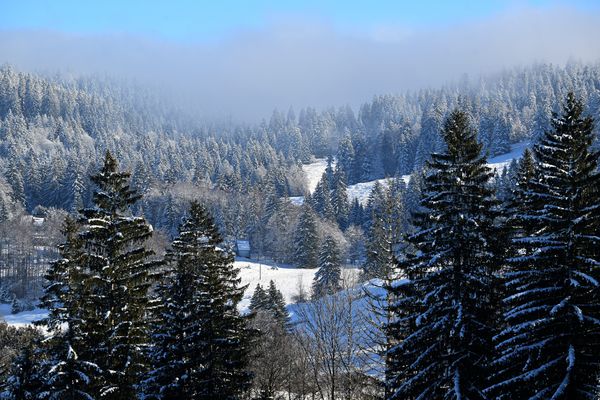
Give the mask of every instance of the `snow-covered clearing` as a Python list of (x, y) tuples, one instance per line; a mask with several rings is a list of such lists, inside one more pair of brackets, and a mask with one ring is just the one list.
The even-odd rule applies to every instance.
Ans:
[(16, 314), (11, 314), (11, 304), (0, 304), (0, 321), (3, 320), (8, 324), (13, 326), (22, 327), (30, 324), (34, 321), (39, 320), (43, 318), (47, 315), (47, 310), (43, 309), (36, 308), (30, 311), (24, 311), (20, 313)]
[(325, 170), (327, 166), (327, 160), (323, 158), (324, 159), (317, 159), (313, 162), (308, 164), (303, 165), (302, 168), (304, 170), (308, 186), (308, 189), (311, 194), (313, 193)]
[(499, 173), (501, 173), (505, 167), (509, 166), (512, 160), (520, 158), (523, 154), (525, 150), (531, 143), (527, 141), (513, 144), (509, 153), (503, 154), (492, 158), (488, 160), (488, 165)]
[[(305, 291), (309, 293), (317, 269), (308, 269), (294, 268), (286, 265), (282, 266), (278, 266), (271, 263), (260, 263), (255, 260), (241, 258), (237, 258), (233, 265), (240, 270), (241, 285), (249, 285), (239, 306), (241, 312), (247, 311), (250, 301), (258, 282), (264, 287), (268, 287), (270, 280), (274, 281), (276, 286), (282, 293), (287, 304), (292, 303), (292, 299), (298, 292), (298, 285), (301, 281)], [(31, 311), (26, 311), (16, 314), (11, 314), (11, 304), (0, 304), (0, 320), (5, 320), (8, 324), (16, 326), (24, 326), (29, 324), (46, 316), (48, 311), (37, 308)], [(350, 271), (358, 271), (354, 269)]]
[[(503, 154), (492, 158), (488, 160), (488, 165), (499, 173), (510, 164), (513, 159), (520, 158), (523, 154), (524, 150), (531, 144), (527, 141), (512, 144), (510, 153)], [(366, 182), (363, 182), (348, 186), (347, 191), (349, 201), (352, 202), (357, 198), (361, 204), (365, 205), (376, 181), (386, 186), (390, 178), (384, 178)], [(314, 162), (303, 166), (309, 186), (310, 192), (313, 192), (326, 167), (326, 159), (319, 159)], [(289, 199), (293, 205), (302, 205), (304, 200), (303, 196), (289, 197)], [(403, 175), (402, 180), (407, 184), (410, 179), (410, 175)]]
[(298, 285), (301, 281), (305, 291), (309, 291), (317, 269), (303, 269), (286, 266), (276, 266), (272, 264), (264, 264), (253, 260), (237, 258), (234, 265), (240, 270), (240, 276), (243, 285), (248, 285), (243, 299), (239, 305), (239, 309), (243, 311), (247, 310), (252, 296), (256, 287), (260, 283), (264, 288), (268, 287), (270, 280), (274, 281), (276, 286), (282, 293), (285, 300), (288, 304), (292, 302), (292, 298), (298, 293)]

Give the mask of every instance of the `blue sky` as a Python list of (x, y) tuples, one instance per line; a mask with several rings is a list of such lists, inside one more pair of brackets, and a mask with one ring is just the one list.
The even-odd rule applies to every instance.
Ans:
[(563, 4), (583, 10), (598, 9), (600, 4), (599, 0), (574, 0), (567, 2), (548, 1), (474, 0), (431, 1), (409, 0), (376, 0), (372, 1), (332, 0), (277, 1), (259, 0), (178, 0), (174, 1), (138, 0), (1, 0), (0, 29), (6, 30), (33, 29), (90, 34), (122, 33), (178, 40), (194, 41), (218, 38), (242, 30), (256, 30), (279, 20), (293, 19), (312, 20), (327, 23), (342, 31), (368, 31), (383, 26), (400, 26), (410, 29), (424, 29), (463, 23), (490, 17), (518, 7), (541, 8)]

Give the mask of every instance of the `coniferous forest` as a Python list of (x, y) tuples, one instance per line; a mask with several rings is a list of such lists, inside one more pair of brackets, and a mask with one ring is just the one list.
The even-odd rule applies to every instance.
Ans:
[[(166, 131), (142, 137), (127, 134), (127, 101), (107, 89), (90, 89), (90, 83), (53, 81), (4, 68), (3, 77), (3, 212), (2, 292), (18, 313), (32, 303), (48, 312), (27, 329), (0, 325), (6, 354), (2, 360), (2, 399), (212, 399), (257, 398), (446, 399), (598, 399), (600, 364), (600, 319), (599, 274), (600, 190), (596, 123), (599, 90), (584, 91), (598, 85), (597, 67), (572, 66), (565, 70), (541, 66), (507, 73), (495, 79), (524, 76), (567, 80), (579, 90), (540, 99), (549, 109), (525, 102), (523, 107), (474, 108), (484, 97), (492, 104), (503, 101), (474, 86), (447, 103), (437, 123), (427, 119), (428, 109), (413, 125), (401, 116), (408, 104), (439, 107), (445, 91), (376, 99), (362, 108), (357, 119), (349, 109), (319, 113), (303, 109), (298, 119), (275, 112), (269, 124), (239, 128), (216, 138), (207, 127), (186, 136), (151, 120), (144, 122)], [(292, 314), (274, 281), (256, 287), (246, 312), (238, 307), (247, 287), (237, 275), (230, 238), (248, 237), (254, 256), (317, 270), (312, 287), (298, 289)], [(311, 195), (301, 174), (303, 163), (326, 155), (326, 169)], [(501, 171), (492, 169), (486, 159), (525, 139), (528, 148)], [(366, 203), (349, 200), (347, 190), (354, 182), (388, 177), (374, 185)], [(504, 117), (492, 113), (504, 108), (510, 117), (502, 138), (484, 130)], [(123, 145), (108, 143), (101, 133), (121, 124)], [(387, 154), (390, 134), (413, 150), (397, 144), (393, 157)], [(306, 129), (307, 117), (321, 127), (331, 123), (331, 130)], [(161, 141), (174, 146), (170, 158), (163, 158)], [(44, 141), (46, 146), (19, 147), (23, 140)], [(356, 281), (346, 277), (349, 266), (361, 269)], [(303, 206), (290, 203), (290, 195), (304, 194)], [(589, 78), (582, 81), (568, 80), (575, 71)], [(396, 105), (387, 115), (372, 111)], [(377, 117), (386, 128), (372, 131)], [(32, 227), (31, 218), (44, 220), (43, 226)], [(523, 100), (515, 90), (514, 103)], [(534, 89), (526, 98), (537, 98)]]
[[(1, 7), (0, 20), (0, 400), (600, 400), (600, 61), (600, 7), (583, 1), (549, 6), (542, 1), (517, 7), (488, 2), (403, 2), (365, 6), (255, 2), (163, 4), (129, 2), (34, 5), (25, 0)], [(258, 20), (272, 14), (274, 26)]]

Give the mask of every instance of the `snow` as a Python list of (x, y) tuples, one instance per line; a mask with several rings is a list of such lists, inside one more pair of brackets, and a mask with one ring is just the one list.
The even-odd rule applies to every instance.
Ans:
[(308, 185), (308, 189), (311, 194), (313, 193), (325, 170), (327, 166), (327, 160), (324, 158), (320, 158), (311, 163), (303, 165), (303, 167)]
[[(367, 182), (363, 182), (347, 186), (347, 193), (349, 201), (352, 202), (356, 199), (363, 205), (366, 205), (370, 194), (373, 188), (378, 181), (381, 184), (386, 188), (391, 178), (385, 178)], [(404, 175), (400, 178), (407, 184), (410, 179), (410, 175)]]
[(288, 266), (277, 266), (272, 264), (260, 263), (251, 259), (238, 258), (233, 265), (238, 268), (240, 272), (239, 276), (242, 281), (242, 285), (248, 285), (243, 298), (238, 307), (242, 312), (247, 310), (252, 296), (256, 287), (259, 283), (264, 287), (268, 287), (270, 280), (274, 281), (276, 286), (281, 292), (287, 304), (291, 303), (293, 298), (298, 292), (298, 282), (301, 281), (304, 287), (304, 290), (308, 292), (311, 288), (313, 279), (317, 269), (305, 269), (295, 268)]
[[(525, 149), (531, 144), (528, 140), (511, 145), (510, 153), (503, 154), (492, 158), (488, 160), (488, 166), (497, 172), (500, 173), (509, 165), (513, 159), (520, 158), (523, 154)], [(355, 184), (348, 186), (347, 191), (349, 201), (353, 202), (356, 198), (362, 205), (366, 205), (369, 196), (376, 182), (386, 186), (391, 178), (384, 178)], [(327, 164), (325, 159), (318, 159), (314, 162), (303, 166), (309, 186), (310, 193), (313, 192), (325, 169)], [(293, 205), (302, 205), (305, 197), (299, 196), (288, 198)], [(403, 175), (401, 179), (408, 184), (411, 175)]]
[(508, 166), (509, 166), (512, 160), (520, 158), (523, 154), (526, 148), (529, 147), (530, 143), (529, 141), (524, 141), (511, 145), (511, 152), (497, 156), (492, 158), (488, 160), (488, 166), (495, 170), (496, 172), (500, 173)]
[(294, 196), (287, 198), (290, 200), (291, 204), (296, 206), (300, 206), (304, 204), (304, 196)]
[(24, 311), (20, 313), (15, 314), (11, 314), (11, 304), (0, 304), (0, 320), (4, 320), (7, 324), (18, 327), (22, 327), (30, 324), (34, 321), (39, 320), (47, 316), (47, 310), (38, 308), (28, 311)]

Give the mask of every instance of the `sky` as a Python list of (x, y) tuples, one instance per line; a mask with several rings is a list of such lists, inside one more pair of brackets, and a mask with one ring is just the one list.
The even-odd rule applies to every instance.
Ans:
[(182, 99), (197, 113), (207, 115), (230, 115), (242, 119), (266, 117), (273, 108), (342, 106), (348, 103), (354, 107), (378, 94), (395, 93), (427, 87), (437, 87), (467, 74), (476, 76), (536, 62), (563, 64), (570, 60), (593, 62), (600, 60), (600, 0), (547, 1), (470, 0), (436, 1), (358, 1), (322, 0), (286, 1), (248, 0), (195, 1), (113, 0), (94, 1), (54, 0), (50, 1), (0, 0), (0, 61), (28, 71), (79, 74), (104, 74), (131, 79), (161, 88)]

